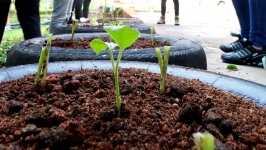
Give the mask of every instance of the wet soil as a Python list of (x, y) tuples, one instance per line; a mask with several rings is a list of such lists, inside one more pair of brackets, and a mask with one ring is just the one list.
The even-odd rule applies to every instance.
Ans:
[(75, 150), (82, 149), (123, 150), (152, 149), (156, 150), (181, 149), (195, 149), (192, 136), (193, 133), (207, 131), (213, 134), (215, 138), (216, 149), (228, 149), (243, 150), (248, 149), (265, 150), (266, 146), (265, 142), (266, 138), (266, 109), (257, 106), (252, 102), (215, 88), (210, 85), (205, 84), (197, 80), (188, 80), (168, 75), (165, 94), (159, 94), (159, 84), (160, 78), (159, 74), (150, 73), (145, 70), (130, 68), (130, 69), (119, 69), (119, 80), (122, 103), (122, 113), (121, 118), (117, 117), (117, 112), (115, 100), (114, 79), (112, 71), (83, 70), (74, 72), (70, 71), (59, 74), (49, 74), (47, 78), (45, 88), (33, 88), (34, 74), (21, 79), (0, 84), (0, 116), (1, 120), (0, 127), (0, 149), (68, 149)]
[[(76, 39), (78, 40), (64, 39), (57, 38), (53, 40), (52, 41), (52, 47), (62, 48), (66, 48), (81, 49), (88, 50), (86, 49), (91, 49), (90, 44), (90, 43), (94, 38), (90, 39), (86, 39), (81, 37), (82, 38)], [(170, 46), (170, 44), (169, 42), (155, 41), (154, 40), (154, 44), (152, 47), (152, 42), (150, 39), (142, 38), (138, 38), (131, 46), (126, 49), (136, 49), (151, 48), (162, 47), (166, 46)], [(105, 42), (110, 42), (110, 38), (99, 38)]]

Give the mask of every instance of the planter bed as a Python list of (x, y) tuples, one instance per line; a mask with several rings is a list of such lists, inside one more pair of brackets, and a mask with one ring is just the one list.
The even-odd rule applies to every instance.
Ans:
[[(47, 79), (47, 86), (43, 89), (33, 89), (34, 76), (28, 74), (34, 74), (37, 69), (37, 64), (0, 69), (1, 91), (0, 110), (2, 121), (0, 125), (0, 145), (4, 149), (83, 149), (195, 149), (192, 137), (192, 133), (208, 131), (214, 135), (216, 149), (250, 149), (262, 150), (266, 148), (265, 142), (266, 130), (265, 132), (266, 110), (259, 105), (265, 106), (266, 100), (264, 93), (266, 86), (239, 79), (203, 71), (174, 66), (169, 66), (166, 87), (166, 94), (159, 95), (159, 74), (152, 74), (160, 72), (158, 64), (135, 62), (121, 62), (119, 73), (121, 97), (123, 102), (121, 118), (116, 117), (115, 96), (113, 78), (110, 61), (73, 61), (71, 62), (49, 63), (49, 69), (50, 75)], [(240, 93), (249, 100), (230, 94), (232, 93)], [(60, 74), (55, 74), (63, 71), (68, 71)]]

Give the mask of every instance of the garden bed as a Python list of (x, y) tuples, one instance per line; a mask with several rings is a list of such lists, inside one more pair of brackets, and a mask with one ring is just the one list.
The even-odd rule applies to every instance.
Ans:
[[(34, 76), (30, 75), (25, 78), (1, 83), (1, 105), (0, 109), (2, 121), (0, 125), (0, 142), (2, 148), (17, 148), (24, 149), (28, 148), (39, 149), (111, 149), (190, 149), (194, 147), (192, 133), (207, 131), (213, 134), (216, 140), (216, 149), (250, 149), (254, 147), (258, 150), (265, 149), (266, 123), (266, 110), (250, 101), (201, 82), (197, 79), (189, 80), (171, 75), (167, 76), (166, 95), (159, 95), (159, 87), (160, 75), (134, 68), (119, 69), (121, 98), (123, 102), (121, 118), (116, 117), (115, 93), (114, 88), (113, 71), (84, 70), (81, 64), (82, 71), (70, 71), (59, 74), (50, 74), (47, 81), (48, 85), (43, 89), (33, 89)], [(52, 65), (51, 70), (61, 71), (73, 68), (72, 63), (64, 63), (65, 69), (59, 64)], [(13, 72), (5, 71), (13, 78), (20, 69), (31, 71), (33, 69), (17, 67)], [(106, 62), (97, 62), (91, 62), (92, 68), (96, 68), (106, 66)], [(259, 85), (252, 86), (255, 92)], [(147, 68), (153, 68), (154, 64), (149, 64)], [(178, 68), (173, 68), (168, 71), (179, 70)], [(134, 65), (141, 67), (140, 62)], [(219, 78), (214, 80), (219, 84)]]

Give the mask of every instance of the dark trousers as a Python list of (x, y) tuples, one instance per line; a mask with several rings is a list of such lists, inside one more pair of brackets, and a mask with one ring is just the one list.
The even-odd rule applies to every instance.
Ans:
[[(73, 12), (75, 8), (75, 17), (77, 20), (81, 20), (80, 19), (82, 16), (82, 9), (81, 11), (83, 0), (74, 0), (73, 3), (72, 10)], [(69, 21), (72, 21), (72, 12), (71, 15), (69, 19)]]
[[(161, 0), (161, 15), (164, 16), (165, 16), (166, 10), (166, 1), (168, 0)], [(177, 0), (173, 0), (174, 4), (175, 14), (175, 16), (179, 16), (179, 1)]]
[[(24, 37), (25, 40), (41, 36), (40, 25), (39, 6), (39, 4), (40, 0), (17, 0), (15, 1), (15, 5), (17, 12), (17, 16), (23, 31)], [(11, 4), (11, 0), (1, 0), (0, 5), (1, 5), (0, 14), (0, 42), (2, 39), (3, 35), (9, 10), (10, 4)]]
[(92, 0), (84, 0), (83, 5), (83, 17), (88, 18), (89, 12), (89, 8), (91, 1)]

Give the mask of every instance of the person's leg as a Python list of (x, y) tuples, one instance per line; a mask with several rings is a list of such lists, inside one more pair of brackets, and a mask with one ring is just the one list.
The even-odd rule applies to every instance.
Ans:
[(72, 24), (72, 20), (73, 12), (74, 11), (78, 0), (73, 0), (72, 11), (71, 10), (72, 14), (71, 12), (68, 22), (68, 24)]
[[(265, 30), (266, 24), (266, 20), (264, 19), (266, 14), (265, 10), (266, 8), (266, 1), (264, 0), (248, 0), (249, 4), (248, 2), (249, 9), (248, 9), (250, 20), (249, 44), (240, 49), (233, 52), (228, 53), (224, 54), (221, 56), (222, 60), (228, 62), (232, 63), (249, 64), (257, 66), (262, 66), (262, 59), (266, 54), (266, 28)], [(243, 35), (242, 33), (241, 31), (241, 35)]]
[(166, 6), (166, 1), (168, 0), (161, 0), (161, 16), (158, 22), (156, 23), (159, 24), (165, 24), (165, 20)]
[(89, 12), (89, 8), (91, 1), (92, 0), (84, 0), (83, 5), (83, 17), (88, 18)]
[(175, 25), (180, 25), (179, 18), (179, 0), (173, 0), (174, 4), (175, 14)]
[(250, 23), (250, 19), (249, 4), (249, 0), (232, 0), (233, 5), (235, 9), (238, 19), (241, 29), (241, 38), (244, 38), (249, 39)]
[(248, 44), (250, 44), (246, 41), (249, 39), (250, 23), (249, 3), (249, 0), (232, 0), (233, 5), (235, 9), (235, 11), (237, 15), (241, 30), (240, 31), (240, 35), (239, 39), (232, 43), (228, 44), (221, 44), (220, 47), (221, 50), (227, 53), (228, 52), (232, 52), (236, 50), (242, 49), (244, 47)]
[(2, 39), (4, 32), (7, 19), (10, 6), (11, 2), (11, 0), (1, 0), (0, 3), (1, 8), (0, 11), (0, 45), (2, 40)]
[(81, 9), (82, 7), (82, 2), (84, 1), (80, 0), (77, 0), (75, 8), (75, 18), (79, 20), (80, 20), (80, 19), (82, 15), (81, 12), (82, 14), (81, 10), (82, 11)]
[(17, 16), (21, 26), (23, 30), (25, 40), (41, 36), (40, 25), (39, 5), (40, 0), (16, 0), (15, 3), (16, 8), (17, 12)]
[(266, 47), (266, 9), (266, 1), (264, 0), (249, 0), (250, 10), (250, 25), (249, 40), (252, 44), (254, 46), (263, 49), (261, 48)]
[(166, 10), (166, 1), (168, 0), (161, 0), (161, 15), (164, 16), (165, 16)]
[(54, 0), (53, 5), (53, 9), (51, 21), (50, 26), (49, 32), (51, 33), (55, 32), (57, 26), (59, 26), (67, 23), (69, 18), (70, 17), (73, 3), (73, 0)]

